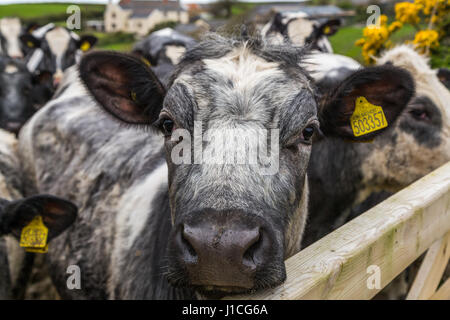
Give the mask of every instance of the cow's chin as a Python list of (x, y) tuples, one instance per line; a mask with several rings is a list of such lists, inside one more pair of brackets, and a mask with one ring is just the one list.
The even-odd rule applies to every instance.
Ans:
[(196, 293), (198, 298), (202, 300), (216, 299), (220, 299), (226, 296), (241, 294), (251, 293), (255, 291), (254, 289), (250, 289), (241, 287), (227, 286), (219, 286), (211, 285), (209, 286), (199, 286), (195, 288)]

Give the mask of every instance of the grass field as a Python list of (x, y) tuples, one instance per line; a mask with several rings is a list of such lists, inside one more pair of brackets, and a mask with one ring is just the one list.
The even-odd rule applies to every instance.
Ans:
[[(12, 16), (17, 17), (26, 22), (37, 21), (35, 22), (45, 23), (50, 21), (54, 22), (59, 21), (65, 21), (69, 14), (66, 13), (67, 7), (73, 4), (69, 3), (46, 3), (44, 4), (22, 4), (0, 5), (0, 18)], [(90, 19), (102, 17), (105, 7), (104, 5), (100, 5), (78, 4), (81, 10), (81, 19)]]

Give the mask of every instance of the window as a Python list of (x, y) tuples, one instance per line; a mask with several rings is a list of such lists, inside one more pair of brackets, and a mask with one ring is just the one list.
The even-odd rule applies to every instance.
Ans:
[(114, 23), (113, 22), (111, 26), (114, 31), (116, 28), (116, 24)]
[(111, 15), (112, 19), (115, 19), (116, 18), (116, 14), (113, 12)]

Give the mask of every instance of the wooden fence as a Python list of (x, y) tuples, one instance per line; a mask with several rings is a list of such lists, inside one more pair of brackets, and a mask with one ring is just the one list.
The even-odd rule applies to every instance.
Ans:
[[(450, 278), (438, 288), (450, 256), (450, 162), (449, 162), (323, 238), (292, 257), (286, 260), (287, 280), (281, 286), (248, 296), (230, 297), (235, 299), (370, 299), (427, 250), (427, 252), (406, 299), (450, 299)], [(373, 280), (377, 272), (380, 277), (379, 287)]]

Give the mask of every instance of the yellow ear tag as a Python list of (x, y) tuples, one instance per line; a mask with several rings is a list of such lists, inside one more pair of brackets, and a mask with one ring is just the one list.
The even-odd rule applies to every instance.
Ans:
[(331, 30), (329, 26), (326, 26), (323, 31), (325, 34), (329, 34)]
[(89, 50), (91, 46), (89, 42), (88, 41), (84, 41), (80, 47), (80, 49), (84, 52)]
[(147, 59), (143, 57), (141, 59), (147, 66), (151, 67), (151, 64), (148, 59)]
[(27, 46), (31, 48), (34, 47), (34, 43), (31, 41), (27, 41)]
[(384, 128), (388, 126), (388, 124), (385, 115), (381, 106), (376, 106), (368, 102), (365, 97), (360, 96), (356, 100), (354, 113), (351, 115), (350, 121), (354, 136), (361, 136)]
[(41, 216), (36, 216), (29, 224), (22, 229), (20, 241), (20, 246), (26, 248), (26, 251), (35, 252), (31, 250), (42, 250), (39, 252), (47, 252), (48, 246), (47, 247), (48, 228), (44, 224)]
[(48, 251), (48, 244), (43, 248), (37, 248), (31, 247), (25, 248), (26, 253), (27, 252), (38, 253), (47, 253)]
[(136, 94), (133, 90), (131, 93), (131, 97), (134, 102), (137, 102)]

